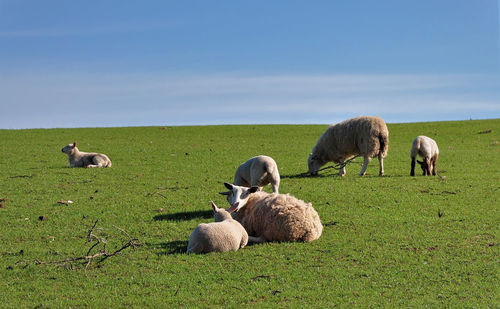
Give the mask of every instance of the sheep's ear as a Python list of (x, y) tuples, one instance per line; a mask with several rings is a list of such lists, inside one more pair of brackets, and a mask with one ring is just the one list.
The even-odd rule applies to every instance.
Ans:
[(77, 143), (75, 140), (72, 147), (76, 147)]
[(228, 183), (224, 182), (225, 187), (230, 190), (232, 190), (233, 189), (233, 185)]
[(226, 195), (230, 195), (231, 192), (230, 191), (228, 192), (219, 192), (219, 194), (224, 195), (228, 196)]
[(218, 208), (213, 201), (211, 201), (211, 205), (213, 209), (214, 212), (217, 212), (218, 210)]
[(247, 191), (250, 193), (254, 193), (258, 191), (259, 189), (259, 187), (258, 186), (254, 186), (252, 187)]

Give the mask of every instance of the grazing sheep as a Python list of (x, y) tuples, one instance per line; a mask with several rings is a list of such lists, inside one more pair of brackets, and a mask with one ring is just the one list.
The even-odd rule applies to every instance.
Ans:
[(272, 184), (273, 193), (278, 193), (278, 190), (280, 182), (280, 177), (277, 165), (274, 159), (268, 156), (260, 155), (250, 159), (239, 166), (236, 171), (233, 182), (235, 185), (249, 187), (255, 186), (262, 187), (270, 183)]
[(227, 210), (232, 213), (233, 218), (241, 223), (249, 235), (249, 241), (254, 242), (279, 241), (279, 242), (294, 241), (298, 241), (309, 242), (317, 239), (321, 236), (323, 227), (318, 214), (310, 203), (306, 203), (288, 194), (270, 194), (263, 191), (259, 191), (258, 187), (253, 187), (249, 188), (225, 183), (223, 184), (231, 191), (220, 193), (226, 195), (230, 206)]
[[(372, 157), (378, 156), (379, 164), (379, 175), (384, 175), (383, 159), (387, 156), (389, 141), (389, 133), (386, 124), (380, 117), (364, 116), (346, 120), (340, 123), (334, 125), (330, 125), (325, 132), (321, 135), (308, 158), (308, 163), (309, 173), (316, 176), (321, 166), (331, 161), (338, 163), (344, 164), (345, 160), (357, 155), (364, 156), (364, 162), (359, 175), (364, 176), (368, 165)], [(344, 165), (339, 171), (339, 175), (343, 177), (346, 173)]]
[(75, 141), (73, 144), (69, 144), (62, 148), (62, 152), (68, 154), (69, 159), (70, 167), (85, 167), (89, 168), (104, 167), (111, 167), (112, 165), (111, 161), (105, 154), (80, 152), (78, 148), (76, 147), (77, 143)]
[(411, 170), (410, 175), (415, 177), (415, 160), (418, 153), (423, 159), (423, 161), (417, 161), (420, 165), (423, 171), (423, 176), (427, 175), (430, 176), (432, 171), (432, 175), (437, 175), (437, 163), (439, 155), (439, 150), (436, 142), (432, 139), (426, 136), (418, 136), (413, 140), (412, 147), (410, 152), (411, 162)]
[(196, 227), (190, 236), (187, 249), (187, 253), (202, 253), (215, 252), (236, 251), (240, 248), (245, 247), (248, 241), (248, 235), (246, 231), (240, 223), (232, 218), (230, 213), (222, 208), (218, 208), (212, 201), (212, 207), (214, 211), (214, 218), (215, 222), (209, 223), (201, 223)]

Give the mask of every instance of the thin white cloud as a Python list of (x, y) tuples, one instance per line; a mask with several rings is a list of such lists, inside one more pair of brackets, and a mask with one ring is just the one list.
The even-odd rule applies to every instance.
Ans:
[(81, 36), (100, 35), (109, 35), (124, 34), (154, 30), (173, 26), (176, 24), (164, 22), (128, 22), (126, 23), (104, 24), (100, 25), (84, 26), (79, 27), (77, 26), (50, 28), (28, 29), (17, 29), (0, 31), (0, 38), (20, 38), (43, 37)]
[[(386, 115), (393, 122), (462, 119), (473, 117), (500, 118), (500, 91), (497, 87), (500, 78), (492, 75), (284, 75), (219, 74), (215, 75), (106, 75), (99, 74), (75, 75), (41, 74), (26, 76), (0, 76), (0, 113), (4, 116), (0, 128), (50, 127), (57, 123), (58, 127), (149, 125), (164, 124), (272, 123), (329, 123), (341, 120), (345, 117), (366, 114)], [(64, 116), (74, 112), (79, 116), (69, 121)], [(429, 114), (440, 119), (428, 119)]]

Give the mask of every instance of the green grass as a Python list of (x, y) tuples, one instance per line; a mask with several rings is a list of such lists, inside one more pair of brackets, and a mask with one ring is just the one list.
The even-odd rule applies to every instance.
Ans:
[[(307, 157), (326, 125), (285, 125), (18, 130), (0, 130), (0, 198), (8, 198), (0, 210), (0, 307), (213, 307), (223, 306), (296, 307), (370, 306), (393, 307), (499, 307), (500, 144), (500, 119), (492, 120), (398, 124), (389, 124), (390, 142), (384, 177), (378, 177), (378, 160), (371, 161), (365, 177), (358, 177), (362, 159), (357, 159), (347, 167), (347, 175), (341, 179), (330, 169), (313, 178), (293, 177), (307, 169)], [(320, 215), (324, 228), (322, 238), (311, 243), (271, 243), (249, 246), (236, 252), (199, 255), (184, 255), (188, 237), (198, 223), (212, 221), (209, 200), (225, 208), (223, 181), (231, 182), (237, 165), (257, 154), (270, 155), (277, 161), (282, 177), (280, 190), (312, 203)], [(129, 248), (101, 262), (94, 261), (86, 270), (83, 263), (37, 264), (85, 255), (91, 244), (87, 242), (87, 234), (97, 219), (98, 223), (95, 232), (106, 237), (110, 252), (119, 248), (129, 239), (118, 227), (144, 244), (136, 249)], [(410, 177), (409, 152), (413, 138), (422, 134), (434, 138), (440, 147), (437, 177)], [(61, 148), (76, 139), (81, 150), (107, 153), (113, 163), (112, 169), (70, 169)], [(74, 201), (70, 205), (57, 204), (61, 199)]]

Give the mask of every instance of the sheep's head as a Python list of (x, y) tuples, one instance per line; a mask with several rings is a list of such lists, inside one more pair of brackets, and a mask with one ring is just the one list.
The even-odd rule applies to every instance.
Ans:
[(214, 220), (215, 222), (219, 222), (223, 221), (227, 219), (231, 219), (232, 218), (229, 212), (227, 211), (223, 208), (218, 208), (214, 202), (212, 201), (211, 200), (212, 209), (213, 207), (214, 216)]
[(227, 183), (223, 184), (230, 190), (227, 192), (222, 192), (219, 194), (225, 195), (230, 206), (227, 210), (230, 213), (238, 210), (245, 206), (251, 194), (259, 191), (259, 187), (249, 187), (251, 188), (239, 186)]
[(421, 161), (417, 160), (417, 162), (420, 166), (423, 172), (424, 177), (426, 174), (427, 176), (428, 166), (428, 165), (426, 161)]
[(325, 163), (320, 159), (318, 155), (311, 153), (308, 158), (308, 172), (313, 176), (314, 176), (318, 175), (318, 171)]
[(74, 149), (75, 149), (77, 144), (76, 141), (72, 144), (69, 144), (62, 148), (61, 150), (64, 154), (65, 153), (69, 155), (73, 153)]

